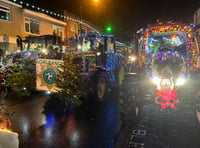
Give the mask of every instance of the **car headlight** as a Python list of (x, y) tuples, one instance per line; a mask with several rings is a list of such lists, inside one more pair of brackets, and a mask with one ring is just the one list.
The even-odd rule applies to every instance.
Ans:
[(159, 85), (161, 81), (161, 79), (157, 77), (154, 77), (152, 80), (154, 84)]
[(186, 81), (184, 78), (178, 78), (176, 82), (176, 85), (179, 86), (183, 85)]

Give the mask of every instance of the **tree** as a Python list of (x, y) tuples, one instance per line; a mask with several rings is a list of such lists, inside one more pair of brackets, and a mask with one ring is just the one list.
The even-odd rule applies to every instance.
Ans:
[(81, 63), (74, 63), (73, 60), (75, 56), (74, 54), (68, 54), (64, 59), (64, 64), (59, 68), (58, 73), (56, 80), (56, 84), (58, 88), (58, 95), (59, 95), (61, 100), (64, 102), (65, 106), (69, 105), (67, 104), (69, 103), (73, 103), (77, 105), (81, 105), (82, 101), (81, 99), (86, 95), (86, 91), (85, 90), (86, 86), (80, 74), (80, 71), (82, 62), (81, 60)]
[(27, 59), (23, 59), (17, 62), (21, 63), (19, 64), (14, 64), (7, 67), (6, 73), (4, 73), (6, 76), (6, 85), (9, 87), (14, 88), (14, 87), (21, 91), (23, 96), (30, 96), (32, 91), (35, 87), (36, 79), (35, 64), (35, 60)]

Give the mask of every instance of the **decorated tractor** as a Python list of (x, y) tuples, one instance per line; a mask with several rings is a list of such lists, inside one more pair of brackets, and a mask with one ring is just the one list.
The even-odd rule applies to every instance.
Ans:
[(81, 74), (87, 81), (92, 91), (96, 96), (97, 98), (101, 100), (105, 98), (105, 97), (108, 92), (109, 88), (113, 88), (119, 86), (121, 83), (124, 77), (124, 60), (125, 62), (124, 56), (116, 51), (115, 46), (116, 41), (113, 35), (104, 35), (98, 34), (90, 33), (81, 37), (81, 39), (78, 43), (77, 46), (77, 50), (73, 52), (75, 56), (72, 62), (81, 64)]
[(179, 101), (177, 97), (177, 89), (185, 85), (193, 73), (196, 67), (196, 56), (199, 51), (194, 44), (194, 40), (192, 34), (193, 25), (173, 24), (168, 24), (164, 25), (162, 24), (160, 25), (153, 25), (146, 28), (146, 30), (141, 30), (142, 35), (140, 41), (139, 63), (141, 68), (145, 74), (146, 78), (150, 79), (153, 83), (156, 91), (153, 95), (156, 103), (160, 105), (163, 109), (168, 106), (174, 110), (175, 106)]
[[(115, 38), (111, 35), (103, 35), (99, 34), (89, 33), (90, 34), (85, 34), (77, 37), (76, 43), (76, 47), (72, 50), (66, 52), (66, 58), (69, 55), (73, 55), (67, 63), (65, 63), (66, 60), (65, 57), (63, 62), (61, 59), (53, 60), (55, 59), (37, 59), (36, 65), (37, 77), (37, 90), (45, 90), (52, 91), (53, 87), (52, 87), (55, 83), (55, 81), (49, 82), (46, 80), (53, 78), (51, 77), (56, 77), (58, 65), (64, 65), (60, 63), (68, 64), (71, 63), (71, 65), (78, 65), (79, 69), (77, 73), (80, 73), (81, 77), (87, 85), (87, 91), (91, 94), (95, 94), (96, 98), (102, 101), (108, 93), (108, 89), (116, 87), (120, 85), (123, 79), (124, 73), (124, 56), (115, 50)], [(44, 72), (46, 73), (44, 77)], [(55, 85), (54, 89), (57, 87)]]

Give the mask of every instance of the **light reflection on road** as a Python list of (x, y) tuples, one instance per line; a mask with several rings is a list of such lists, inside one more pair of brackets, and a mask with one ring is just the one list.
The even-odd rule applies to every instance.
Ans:
[(118, 103), (116, 97), (116, 93), (112, 93), (105, 101), (101, 102), (92, 101), (80, 107), (74, 107), (67, 111), (66, 115), (58, 119), (54, 113), (43, 114), (45, 101), (46, 102), (49, 97), (43, 98), (36, 97), (33, 101), (29, 101), (21, 104), (15, 105), (10, 108), (17, 111), (15, 118), (14, 116), (12, 121), (14, 125), (12, 129), (20, 134), (20, 147), (27, 147), (31, 148), (40, 147), (50, 147), (54, 148), (57, 147), (62, 148), (66, 147), (71, 148), (80, 148), (84, 147), (91, 148), (100, 148), (110, 145), (108, 146), (112, 147), (114, 138), (115, 138), (119, 131), (120, 125), (120, 117)]

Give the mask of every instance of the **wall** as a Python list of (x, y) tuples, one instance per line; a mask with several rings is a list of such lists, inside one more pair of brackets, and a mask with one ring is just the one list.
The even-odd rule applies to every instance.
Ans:
[[(16, 44), (16, 36), (20, 34), (22, 32), (23, 28), (21, 24), (22, 20), (23, 22), (22, 16), (22, 12), (20, 7), (7, 3), (0, 1), (0, 5), (10, 8), (11, 14), (11, 20), (9, 21), (0, 19), (0, 48), (2, 48), (7, 51), (11, 50), (10, 49), (14, 50), (14, 49), (18, 50), (19, 49)], [(6, 36), (10, 44), (4, 42), (3, 38)]]

